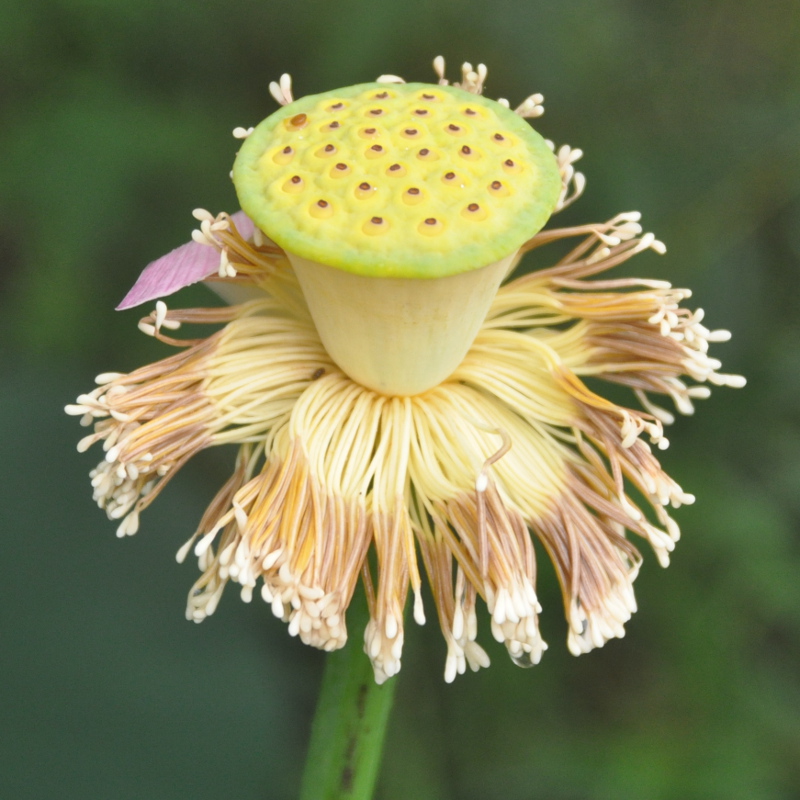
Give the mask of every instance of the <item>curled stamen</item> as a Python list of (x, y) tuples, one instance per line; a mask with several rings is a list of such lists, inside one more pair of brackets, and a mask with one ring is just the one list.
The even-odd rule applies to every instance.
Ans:
[[(555, 210), (556, 212), (562, 210), (571, 204), (581, 196), (585, 188), (586, 183), (585, 176), (581, 173), (576, 171), (573, 165), (583, 156), (583, 151), (577, 148), (571, 148), (567, 145), (563, 145), (555, 152), (562, 180), (562, 189)], [(605, 236), (602, 240), (607, 244), (615, 245), (622, 241), (622, 238)], [(619, 228), (620, 233), (627, 230), (624, 226), (628, 223), (623, 223)], [(547, 144), (555, 151), (555, 145), (548, 140)], [(528, 113), (521, 116), (530, 116)]]

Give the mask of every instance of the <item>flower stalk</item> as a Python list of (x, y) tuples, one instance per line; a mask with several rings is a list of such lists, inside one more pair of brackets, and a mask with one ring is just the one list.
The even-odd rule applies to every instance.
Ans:
[[(397, 681), (392, 681), (379, 685), (375, 683), (369, 661), (365, 659), (359, 636), (352, 636), (341, 650), (328, 654), (301, 785), (300, 800), (368, 800), (372, 796), (381, 761), (385, 737)], [(368, 613), (363, 596), (359, 594), (352, 602), (349, 613), (354, 630), (360, 631), (368, 622)]]

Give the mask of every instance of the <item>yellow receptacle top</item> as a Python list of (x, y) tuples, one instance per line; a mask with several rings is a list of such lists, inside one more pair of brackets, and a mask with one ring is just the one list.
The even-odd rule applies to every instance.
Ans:
[(500, 104), (450, 86), (370, 83), (301, 98), (262, 121), (243, 144), (234, 164), (233, 177), (242, 208), (267, 236), (291, 253), (357, 274), (398, 277), (434, 278), (479, 268), (509, 255), (545, 224), (557, 201), (562, 183), (553, 152), (527, 122)]

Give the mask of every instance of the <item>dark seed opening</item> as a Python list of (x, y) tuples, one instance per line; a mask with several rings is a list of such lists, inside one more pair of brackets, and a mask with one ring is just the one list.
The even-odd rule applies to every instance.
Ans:
[(455, 173), (453, 172), (450, 172), (446, 173), (445, 177), (447, 180), (451, 180), (455, 178)]
[(399, 164), (394, 164), (389, 167), (389, 168), (391, 171), (395, 171), (401, 169), (401, 165)]
[(337, 102), (330, 107), (331, 110), (337, 110), (343, 108), (343, 103), (341, 102)]
[(428, 100), (435, 99), (435, 96), (431, 94), (423, 94), (422, 96), (423, 98)]
[(347, 169), (347, 165), (341, 162), (336, 164), (336, 169), (341, 170), (345, 170)]
[(476, 113), (473, 109), (469, 108), (467, 108), (464, 113), (471, 116), (475, 115)]
[(331, 144), (329, 144), (324, 147), (325, 152), (331, 152), (335, 149), (333, 145)]
[(418, 188), (412, 187), (407, 190), (409, 195), (419, 195), (420, 191)]
[(374, 151), (379, 152), (383, 150), (382, 146), (377, 144), (370, 147)]
[(491, 188), (497, 190), (498, 190), (502, 188), (502, 184), (500, 181), (496, 180), (491, 183)]
[(340, 123), (338, 121), (334, 121), (330, 123), (329, 127), (332, 129), (338, 128), (340, 125)]
[(427, 115), (429, 112), (425, 109), (415, 109), (414, 114), (421, 116)]
[(368, 112), (372, 115), (375, 116), (381, 115), (383, 113), (382, 109), (372, 109)]
[(285, 154), (289, 154), (293, 152), (292, 148), (290, 146), (286, 146), (283, 150), (282, 152)]
[(303, 113), (294, 116), (290, 119), (291, 124), (297, 127), (303, 126), (307, 120), (307, 115)]
[(507, 159), (504, 163), (506, 166), (511, 167), (515, 166), (515, 164), (513, 160), (511, 159)]
[(366, 191), (370, 189), (371, 189), (371, 185), (366, 182), (364, 182), (359, 185), (359, 189)]
[(452, 123), (448, 125), (448, 129), (452, 131), (459, 131), (460, 127), (459, 126)]
[(302, 182), (300, 176), (296, 175), (291, 178), (291, 182), (295, 184)]
[(317, 204), (320, 208), (324, 208), (328, 206), (328, 202), (326, 200), (322, 199), (317, 202)]
[(421, 150), (420, 148), (419, 155), (422, 156), (427, 156), (430, 152), (430, 150), (426, 148), (422, 148)]
[(498, 133), (496, 133), (493, 138), (498, 141), (503, 141), (505, 138), (502, 134)]
[(465, 145), (461, 148), (461, 152), (467, 155), (471, 153), (472, 152), (470, 147), (466, 145)]
[(469, 211), (474, 212), (479, 210), (479, 205), (476, 203), (473, 203), (469, 204), (468, 209)]
[(380, 216), (376, 216), (371, 218), (371, 222), (376, 225), (382, 225), (383, 223), (383, 218), (379, 217)]
[(412, 136), (417, 135), (418, 131), (415, 129), (407, 129), (404, 131), (406, 135)]
[(430, 225), (436, 225), (438, 221), (434, 218), (428, 218), (425, 220), (425, 224)]
[(368, 128), (363, 131), (367, 134), (370, 135), (371, 135), (375, 133), (377, 129), (373, 128)]
[(376, 94), (375, 97), (379, 99), (383, 99), (389, 97), (388, 92), (384, 91), (383, 92)]

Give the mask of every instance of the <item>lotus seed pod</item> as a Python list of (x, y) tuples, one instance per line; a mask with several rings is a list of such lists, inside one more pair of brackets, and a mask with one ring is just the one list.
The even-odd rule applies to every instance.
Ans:
[(385, 394), (414, 395), (441, 382), (457, 367), (471, 345), (493, 297), (521, 245), (541, 229), (555, 207), (562, 184), (555, 157), (543, 139), (523, 119), (495, 101), (446, 85), (370, 83), (301, 98), (262, 121), (245, 141), (234, 164), (233, 177), (242, 208), (268, 237), (285, 249), (299, 279), (317, 329), (332, 358), (354, 379)]

